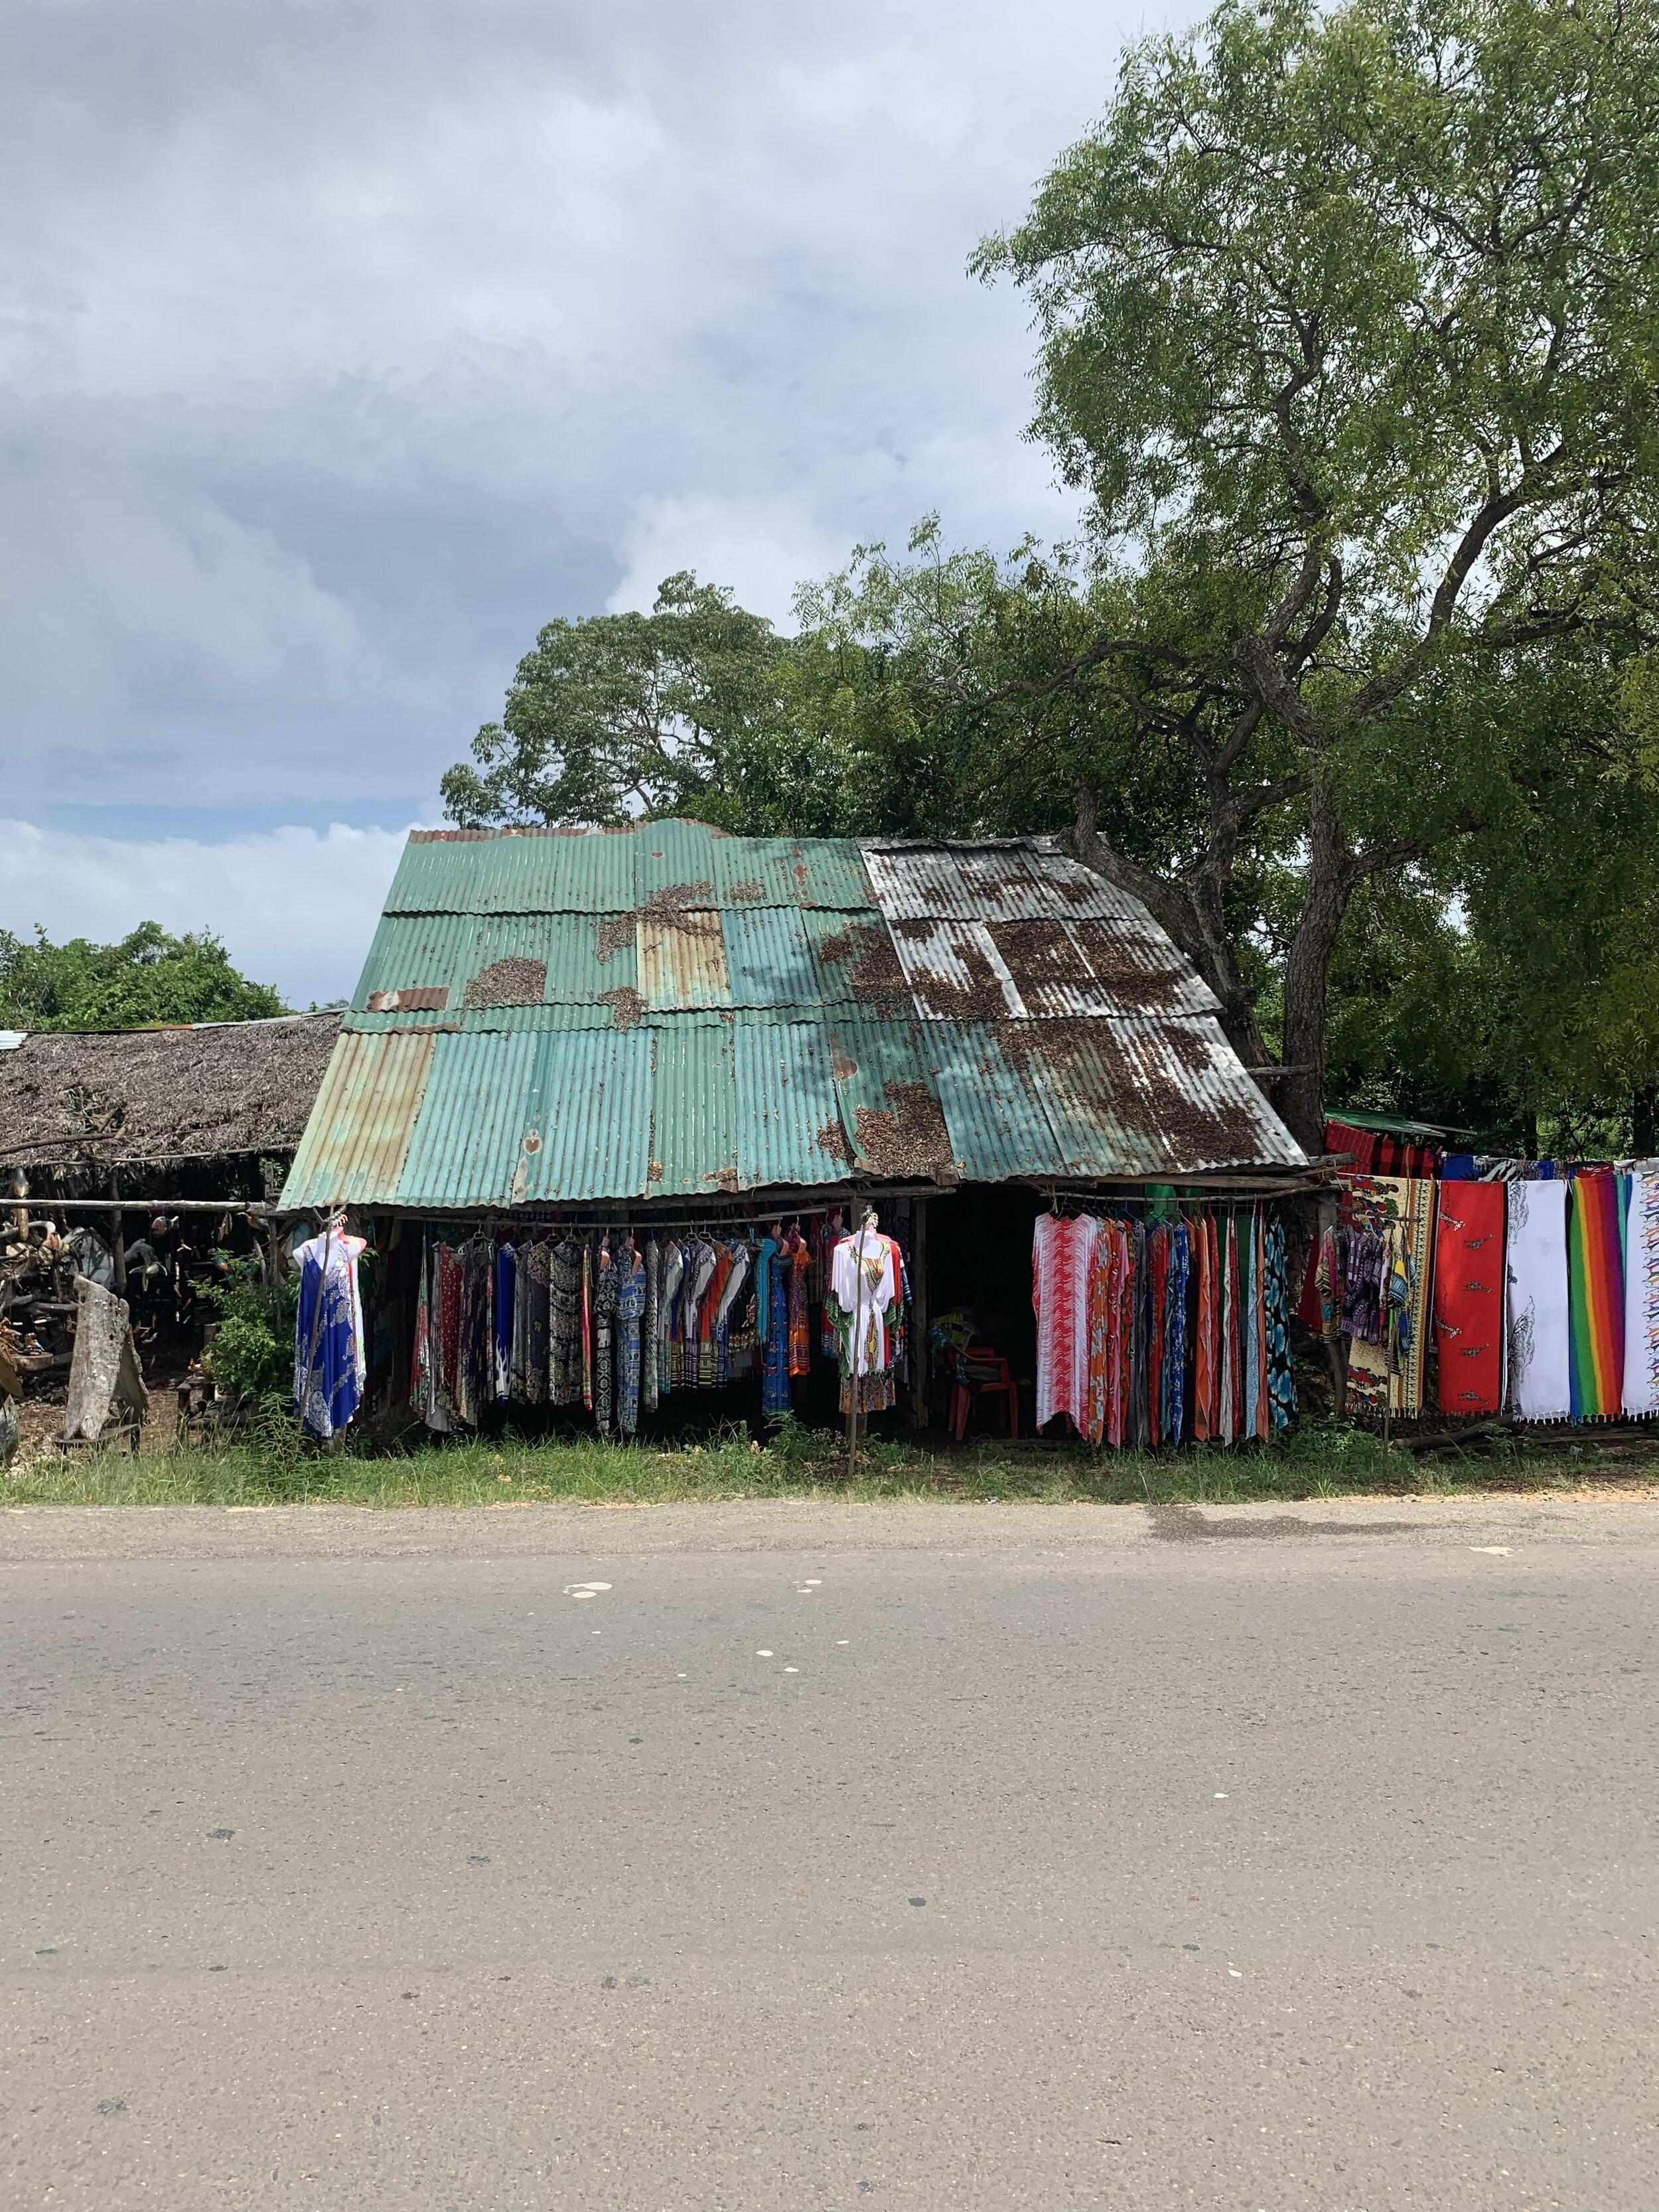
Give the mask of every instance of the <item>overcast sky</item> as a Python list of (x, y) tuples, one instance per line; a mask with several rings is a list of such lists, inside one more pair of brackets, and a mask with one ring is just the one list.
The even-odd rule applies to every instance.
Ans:
[(1042, 171), (1105, 104), (1122, 41), (1192, 11), (1082, 0), (844, 0), (834, 9), (687, 0), (10, 0), (0, 15), (0, 927), (111, 937), (144, 920), (219, 928), (240, 963), (302, 1003), (351, 988), (406, 824), (438, 819), (437, 777), (499, 706), (514, 665), (546, 619), (648, 604), (662, 575), (687, 566), (786, 624), (793, 584), (937, 508), (951, 538), (999, 545), (1069, 524), (1046, 456), (1022, 441), (1032, 345), (1018, 300), (968, 281), (964, 258), (982, 231), (1018, 218)]

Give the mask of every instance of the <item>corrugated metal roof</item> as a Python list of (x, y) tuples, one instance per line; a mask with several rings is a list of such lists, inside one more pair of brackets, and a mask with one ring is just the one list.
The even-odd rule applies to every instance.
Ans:
[(436, 1040), (434, 1036), (343, 1032), (339, 1036), (284, 1187), (284, 1202), (301, 1206), (326, 1206), (339, 1202), (390, 1202), (399, 1187), (410, 1140), (427, 1091)]
[(1209, 990), (1139, 903), (1058, 853), (1019, 840), (966, 847), (729, 838), (702, 823), (662, 822), (610, 832), (428, 836), (411, 841), (287, 1193), (295, 1204), (345, 1198), (440, 1211), (822, 1184), (847, 1178), (1178, 1177), (1222, 1167), (1300, 1164), (1303, 1158), (1222, 1036)]
[(847, 1146), (833, 1079), (829, 1036), (823, 1024), (739, 1024), (735, 1033), (738, 1188), (751, 1188), (772, 1185), (810, 1186), (844, 1176)]
[(600, 913), (626, 911), (635, 904), (633, 830), (548, 830), (494, 833), (411, 832), (385, 908), (386, 912)]
[(720, 917), (715, 911), (687, 912), (672, 921), (641, 920), (637, 923), (639, 988), (647, 1007), (658, 1012), (730, 1006), (732, 997)]
[(843, 839), (716, 839), (711, 849), (712, 874), (716, 895), (714, 903), (723, 909), (757, 905), (851, 911), (874, 903), (859, 846)]
[(717, 1019), (711, 1024), (673, 1023), (652, 1030), (652, 1130), (647, 1195), (658, 1196), (708, 1194), (737, 1188), (738, 1169), (735, 1024)]

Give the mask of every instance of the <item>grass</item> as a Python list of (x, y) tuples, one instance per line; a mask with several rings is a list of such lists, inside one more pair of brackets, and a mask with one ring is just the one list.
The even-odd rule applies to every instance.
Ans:
[(960, 1448), (878, 1439), (868, 1443), (849, 1484), (838, 1439), (789, 1424), (765, 1446), (739, 1429), (697, 1440), (623, 1447), (580, 1437), (565, 1442), (480, 1439), (434, 1442), (394, 1455), (322, 1454), (301, 1445), (287, 1421), (270, 1420), (252, 1439), (222, 1448), (34, 1459), (0, 1479), (0, 1501), (9, 1505), (64, 1504), (255, 1505), (327, 1502), (374, 1508), (492, 1506), (559, 1500), (625, 1504), (793, 1496), (862, 1499), (933, 1498), (1118, 1504), (1226, 1503), (1358, 1496), (1577, 1489), (1609, 1479), (1659, 1481), (1659, 1441), (1528, 1440), (1427, 1458), (1384, 1448), (1374, 1435), (1342, 1426), (1310, 1424), (1280, 1445), (1229, 1451), (1197, 1447), (1153, 1454), (1097, 1454), (1083, 1447), (1003, 1443), (992, 1437)]

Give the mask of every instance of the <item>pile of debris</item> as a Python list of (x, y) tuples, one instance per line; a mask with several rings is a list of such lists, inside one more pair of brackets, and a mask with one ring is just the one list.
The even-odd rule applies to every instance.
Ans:
[(0, 1464), (11, 1458), (19, 1434), (18, 1409), (24, 1396), (66, 1406), (59, 1443), (107, 1441), (117, 1431), (134, 1441), (147, 1401), (126, 1302), (114, 1295), (115, 1261), (97, 1232), (83, 1226), (63, 1235), (51, 1219), (11, 1215), (0, 1236)]

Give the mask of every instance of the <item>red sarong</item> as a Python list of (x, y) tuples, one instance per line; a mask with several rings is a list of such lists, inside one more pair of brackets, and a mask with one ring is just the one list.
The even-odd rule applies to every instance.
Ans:
[(1469, 1414), (1499, 1412), (1502, 1401), (1505, 1267), (1505, 1187), (1503, 1183), (1455, 1181), (1440, 1183), (1434, 1276), (1434, 1318), (1438, 1362), (1438, 1403), (1443, 1413)]

